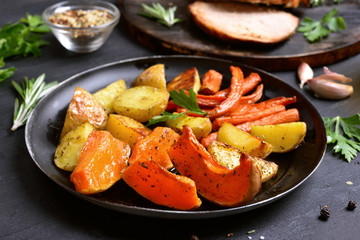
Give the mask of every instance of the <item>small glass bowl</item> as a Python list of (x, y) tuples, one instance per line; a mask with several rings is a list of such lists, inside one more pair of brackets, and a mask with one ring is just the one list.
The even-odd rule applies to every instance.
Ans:
[[(45, 9), (42, 15), (43, 20), (50, 29), (61, 44), (68, 50), (79, 53), (87, 53), (95, 51), (101, 47), (107, 39), (118, 22), (119, 22), (120, 14), (119, 10), (112, 4), (104, 1), (90, 0), (83, 0), (81, 1), (66, 1), (55, 4)], [(68, 10), (106, 10), (114, 17), (111, 21), (102, 25), (90, 27), (69, 27), (51, 22), (49, 18), (53, 15), (60, 12), (64, 12)]]

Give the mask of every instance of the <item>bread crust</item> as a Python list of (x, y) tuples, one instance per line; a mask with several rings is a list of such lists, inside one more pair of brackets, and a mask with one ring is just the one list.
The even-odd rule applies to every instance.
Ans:
[(269, 44), (273, 44), (281, 42), (289, 38), (294, 34), (299, 22), (299, 18), (287, 12), (269, 7), (249, 4), (229, 2), (209, 2), (195, 1), (188, 6), (189, 11), (195, 23), (205, 32), (221, 40), (232, 43), (245, 42)]

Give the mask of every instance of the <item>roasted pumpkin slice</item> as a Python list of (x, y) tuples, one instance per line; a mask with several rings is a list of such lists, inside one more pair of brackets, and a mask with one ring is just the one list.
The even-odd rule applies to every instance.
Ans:
[(71, 182), (75, 185), (75, 190), (83, 194), (92, 194), (105, 191), (121, 178), (121, 171), (127, 164), (130, 154), (130, 148), (128, 144), (115, 138), (107, 131), (97, 131), (95, 130), (89, 135), (80, 155), (78, 162), (70, 177)]
[(122, 179), (139, 194), (145, 198), (159, 205), (166, 206), (170, 208), (181, 210), (189, 210), (197, 208), (201, 205), (201, 201), (198, 197), (196, 187), (194, 181), (187, 177), (174, 174), (162, 167), (154, 161), (150, 160), (145, 160), (143, 161), (137, 161), (125, 168), (122, 174)]
[(229, 169), (217, 163), (216, 161), (196, 138), (190, 127), (184, 126), (182, 134), (175, 144), (170, 147), (169, 154), (174, 166), (181, 175), (186, 176), (194, 180), (199, 194), (208, 200), (217, 204), (227, 207), (240, 206), (253, 199), (260, 190), (261, 186), (261, 175), (260, 170), (247, 154), (242, 154), (240, 160), (240, 165), (233, 169)]
[[(207, 148), (208, 151), (220, 165), (224, 166), (230, 169), (232, 169), (240, 165), (240, 158), (243, 153), (238, 149), (221, 142), (217, 141), (212, 141)], [(263, 158), (253, 157), (249, 156), (252, 161), (258, 166), (261, 172), (261, 181), (262, 183), (267, 181), (277, 175), (278, 167), (276, 163), (262, 159)]]
[(181, 73), (177, 76), (171, 81), (167, 84), (167, 89), (169, 92), (173, 90), (179, 91), (181, 89), (188, 91), (192, 88), (196, 94), (199, 91), (201, 84), (199, 75), (198, 70), (194, 67), (188, 69)]
[(67, 133), (72, 130), (84, 123), (88, 122), (97, 129), (104, 129), (106, 125), (107, 119), (107, 114), (104, 109), (102, 105), (87, 91), (77, 86), (74, 92), (73, 97), (68, 107), (63, 128), (61, 134), (61, 139)]
[(145, 137), (138, 140), (135, 144), (133, 148), (132, 154), (129, 160), (129, 165), (137, 161), (152, 160), (158, 163), (163, 167), (167, 169), (172, 169), (173, 165), (167, 152), (168, 148), (179, 138), (179, 134), (178, 134), (170, 128), (164, 127), (156, 127), (149, 135)]

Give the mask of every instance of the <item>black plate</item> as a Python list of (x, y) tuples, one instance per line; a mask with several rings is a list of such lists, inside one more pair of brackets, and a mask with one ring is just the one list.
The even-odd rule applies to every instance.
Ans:
[[(185, 56), (160, 56), (156, 57), (132, 59), (108, 64), (80, 73), (64, 81), (51, 93), (45, 97), (39, 102), (28, 120), (25, 131), (26, 142), (29, 153), (39, 168), (50, 178), (66, 190), (79, 197), (101, 206), (118, 211), (138, 215), (167, 218), (209, 218), (234, 214), (251, 210), (267, 204), (280, 198), (293, 190), (305, 181), (318, 167), (324, 154), (326, 145), (326, 134), (322, 120), (316, 109), (303, 95), (283, 81), (263, 71), (251, 67), (228, 61), (210, 58)], [(297, 102), (292, 106), (299, 110), (302, 121), (306, 122), (308, 128), (304, 143), (295, 150), (285, 154), (272, 154), (267, 158), (276, 162), (280, 167), (276, 178), (264, 184), (260, 192), (253, 201), (244, 206), (231, 208), (222, 208), (203, 200), (203, 204), (199, 209), (191, 211), (177, 211), (151, 203), (137, 194), (122, 181), (117, 182), (111, 189), (103, 193), (88, 196), (77, 193), (69, 179), (70, 174), (57, 168), (53, 162), (53, 158), (68, 105), (72, 97), (74, 89), (78, 86), (93, 92), (121, 78), (125, 80), (128, 86), (138, 74), (148, 67), (158, 63), (164, 63), (166, 67), (166, 73), (167, 79), (171, 79), (183, 71), (191, 67), (196, 66), (202, 76), (208, 69), (214, 69), (224, 74), (224, 85), (228, 86), (231, 77), (229, 65), (240, 65), (246, 77), (251, 72), (259, 72), (265, 86), (264, 98), (271, 98), (279, 96), (297, 96)]]

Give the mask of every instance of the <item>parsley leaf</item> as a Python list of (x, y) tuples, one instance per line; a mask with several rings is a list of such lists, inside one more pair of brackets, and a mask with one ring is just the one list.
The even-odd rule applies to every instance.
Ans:
[[(333, 118), (323, 117), (323, 120), (326, 128), (327, 138), (327, 144), (335, 144), (333, 148), (336, 153), (341, 153), (345, 158), (349, 162), (356, 157), (358, 152), (360, 152), (360, 128), (356, 126), (360, 126), (360, 112), (350, 117), (344, 118), (338, 116)], [(341, 135), (343, 131), (344, 135)]]
[[(11, 68), (0, 69), (0, 82), (1, 82), (13, 75), (16, 69), (13, 67), (9, 67)], [(5, 65), (3, 58), (1, 56), (0, 61), (0, 68), (4, 67)]]
[(174, 120), (179, 117), (187, 113), (188, 112), (197, 114), (201, 115), (205, 115), (206, 113), (199, 108), (197, 101), (196, 94), (192, 88), (191, 88), (189, 92), (189, 97), (183, 89), (180, 89), (179, 93), (177, 90), (170, 91), (170, 96), (175, 104), (176, 104), (188, 110), (188, 111), (177, 114), (170, 113), (165, 111), (159, 116), (155, 116), (151, 119), (149, 121), (146, 126), (152, 125), (160, 122), (164, 122), (170, 119), (170, 120)]
[(147, 126), (149, 126), (160, 122), (164, 122), (170, 119), (170, 120), (174, 120), (185, 114), (186, 112), (181, 113), (177, 114), (173, 114), (165, 111), (165, 112), (161, 113), (163, 114), (159, 116), (155, 116), (151, 119), (150, 119), (146, 125)]
[(9, 57), (18, 55), (27, 56), (31, 54), (38, 57), (41, 53), (40, 47), (49, 44), (42, 39), (40, 34), (50, 32), (50, 30), (44, 23), (40, 15), (33, 15), (27, 14), (26, 18), (22, 18), (20, 21), (13, 24), (9, 23), (3, 26), (0, 30), (0, 55), (5, 59)]
[(205, 115), (206, 113), (199, 108), (197, 101), (196, 94), (192, 88), (191, 88), (188, 96), (186, 93), (182, 88), (179, 92), (175, 90), (171, 91), (170, 90), (170, 95), (173, 100), (174, 103), (189, 110), (189, 112), (201, 115)]
[(334, 9), (332, 9), (332, 10), (325, 14), (320, 21), (316, 21), (308, 17), (306, 17), (300, 22), (300, 26), (297, 31), (299, 32), (303, 32), (305, 37), (306, 37), (309, 42), (314, 42), (324, 37), (328, 36), (331, 32), (335, 32), (343, 30), (347, 27), (346, 26), (344, 19), (341, 17), (334, 16), (338, 14), (338, 10)]

